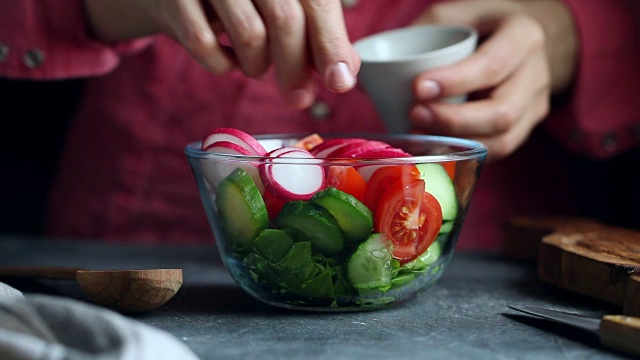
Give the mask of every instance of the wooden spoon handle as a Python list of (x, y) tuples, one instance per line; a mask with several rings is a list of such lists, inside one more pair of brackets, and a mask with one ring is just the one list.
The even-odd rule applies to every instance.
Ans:
[(70, 267), (50, 267), (28, 266), (10, 266), (8, 267), (0, 267), (0, 276), (17, 277), (42, 278), (68, 280), (76, 280), (76, 272), (83, 269)]
[(608, 315), (603, 318), (599, 329), (601, 341), (603, 345), (638, 356), (640, 356), (640, 318), (620, 315)]

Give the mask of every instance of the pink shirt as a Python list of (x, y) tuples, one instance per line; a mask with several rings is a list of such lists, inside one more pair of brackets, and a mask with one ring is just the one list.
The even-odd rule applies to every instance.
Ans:
[[(292, 132), (298, 133), (352, 131), (381, 132), (383, 128), (369, 100), (360, 89), (340, 96), (321, 90), (317, 104), (305, 112), (288, 109), (277, 94), (272, 72), (261, 81), (246, 78), (237, 73), (214, 77), (198, 66), (181, 47), (166, 37), (160, 36), (115, 45), (102, 43), (88, 35), (81, 0), (17, 0), (0, 2), (0, 42), (9, 50), (0, 61), (0, 77), (33, 79), (61, 79), (75, 77), (89, 77), (78, 112), (70, 131), (51, 198), (48, 231), (50, 236), (96, 238), (126, 241), (198, 243), (214, 241), (182, 149), (187, 143), (200, 139), (212, 129), (221, 126), (235, 127), (254, 134)], [(532, 135), (529, 142), (508, 159), (485, 166), (469, 210), (458, 247), (495, 247), (500, 244), (502, 224), (510, 216), (521, 214), (567, 214), (573, 210), (568, 179), (565, 174), (567, 150), (602, 159), (640, 144), (640, 103), (634, 99), (640, 92), (637, 7), (632, 11), (632, 1), (569, 0), (577, 16), (582, 44), (578, 78), (569, 102)], [(431, 2), (422, 0), (363, 0), (351, 8), (344, 8), (351, 40), (356, 40), (367, 34), (408, 24)]]

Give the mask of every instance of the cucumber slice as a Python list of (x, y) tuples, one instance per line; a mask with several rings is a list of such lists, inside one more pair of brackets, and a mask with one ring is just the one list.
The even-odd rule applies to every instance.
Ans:
[(351, 257), (347, 265), (347, 278), (356, 289), (372, 289), (390, 286), (393, 275), (391, 263), (393, 249), (390, 241), (385, 241), (380, 233), (374, 233), (364, 242), (360, 245)]
[(425, 190), (431, 194), (437, 199), (441, 206), (443, 215), (443, 225), (440, 231), (442, 233), (451, 231), (452, 225), (443, 226), (446, 224), (454, 222), (458, 213), (459, 207), (453, 182), (442, 165), (437, 163), (425, 163), (416, 165), (420, 171), (421, 177), (425, 182)]
[(275, 226), (281, 229), (291, 228), (296, 233), (304, 238), (295, 240), (299, 241), (310, 241), (319, 252), (326, 255), (334, 255), (340, 253), (344, 247), (344, 236), (338, 223), (328, 210), (317, 204), (299, 200), (287, 202), (274, 221)]
[(240, 250), (244, 250), (248, 249), (252, 241), (268, 226), (268, 215), (265, 203), (258, 189), (250, 175), (243, 169), (237, 168), (228, 175), (219, 185), (217, 189), (216, 203), (221, 224), (221, 226), (226, 237), (231, 240), (235, 247)]
[[(414, 260), (414, 270), (420, 271), (421, 270), (426, 270), (426, 268), (435, 262), (442, 255), (443, 249), (443, 244), (446, 240), (449, 234), (440, 234), (434, 242), (430, 246), (427, 251)], [(407, 267), (410, 268), (409, 264), (406, 264)]]
[(453, 219), (451, 220), (443, 220), (442, 226), (439, 232), (439, 234), (447, 233), (451, 232), (452, 229), (455, 222), (455, 220)]
[(329, 211), (337, 221), (344, 234), (345, 241), (350, 242), (361, 242), (367, 239), (371, 235), (373, 226), (373, 212), (352, 195), (331, 187), (323, 190), (315, 195), (311, 200), (315, 203), (320, 205)]

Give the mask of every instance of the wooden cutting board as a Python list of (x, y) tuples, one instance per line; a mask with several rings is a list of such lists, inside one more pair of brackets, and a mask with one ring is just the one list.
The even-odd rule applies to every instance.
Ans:
[(640, 316), (640, 231), (611, 226), (590, 219), (563, 217), (545, 218), (515, 218), (506, 225), (504, 250), (507, 255), (516, 259), (536, 261), (539, 278), (559, 287), (622, 307), (624, 315)]

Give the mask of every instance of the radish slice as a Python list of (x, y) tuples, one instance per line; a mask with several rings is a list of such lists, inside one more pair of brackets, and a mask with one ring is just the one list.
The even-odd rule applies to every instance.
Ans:
[(320, 165), (321, 161), (313, 156), (310, 152), (303, 149), (290, 147), (285, 147), (273, 151), (269, 153), (270, 159), (260, 166), (260, 175), (265, 187), (275, 196), (285, 201), (300, 200), (308, 200), (316, 193), (325, 187), (325, 179), (324, 168)]
[(260, 139), (262, 140), (258, 140), (261, 145), (265, 149), (267, 153), (273, 150), (281, 147), (284, 146), (284, 141), (281, 139)]
[[(398, 148), (388, 147), (390, 148), (384, 148), (370, 149), (358, 154), (357, 158), (395, 158), (408, 157), (412, 156), (412, 155)], [(388, 165), (354, 165), (356, 169), (360, 174), (368, 182), (373, 172), (382, 167)]]
[(354, 144), (366, 142), (368, 140), (357, 138), (337, 138), (333, 139), (329, 139), (324, 141), (313, 148), (310, 151), (315, 157), (320, 158), (326, 158), (328, 154), (335, 151), (339, 148), (348, 144)]
[(268, 153), (263, 146), (252, 136), (240, 130), (232, 128), (217, 128), (211, 132), (208, 136), (206, 136), (202, 142), (201, 149), (206, 150), (211, 144), (222, 141), (230, 142), (238, 145), (249, 151), (250, 155), (264, 156)]
[(389, 165), (364, 165), (356, 168), (356, 169), (361, 176), (368, 182), (375, 171), (380, 168)]
[[(296, 147), (289, 146), (286, 146), (275, 149), (268, 153), (268, 157), (275, 158), (275, 157), (279, 157), (280, 155), (291, 151), (298, 152), (303, 149), (301, 149)], [(301, 156), (305, 156), (307, 155), (303, 155)]]
[[(261, 180), (257, 164), (245, 162), (223, 161), (215, 159), (202, 159), (201, 164), (204, 177), (211, 185), (217, 188), (218, 184), (232, 172), (237, 168), (242, 168), (250, 175), (262, 195), (264, 192), (264, 186)], [(235, 143), (227, 141), (217, 141), (206, 147), (205, 151), (223, 154), (239, 155), (250, 156), (256, 156), (243, 147)]]
[(354, 142), (346, 144), (336, 149), (330, 153), (325, 157), (329, 158), (358, 158), (360, 154), (372, 149), (391, 148), (391, 145), (380, 141), (372, 141), (360, 142)]
[(411, 157), (412, 155), (408, 153), (401, 149), (392, 147), (386, 148), (377, 148), (369, 149), (365, 151), (358, 154), (357, 158), (396, 158)]

